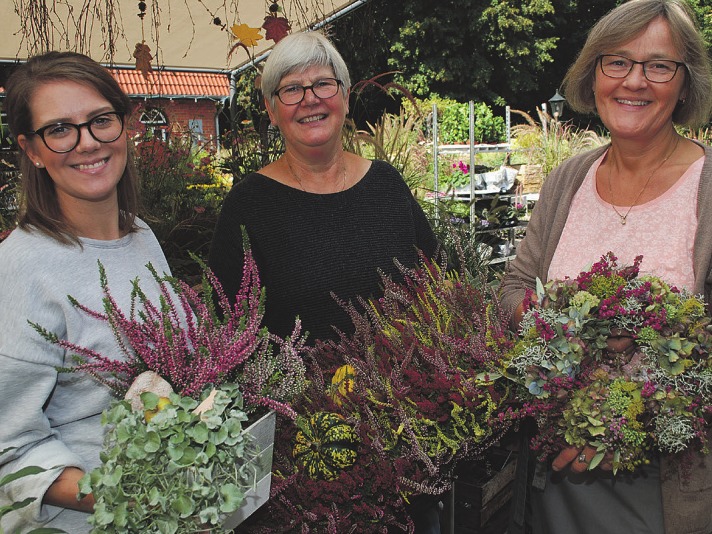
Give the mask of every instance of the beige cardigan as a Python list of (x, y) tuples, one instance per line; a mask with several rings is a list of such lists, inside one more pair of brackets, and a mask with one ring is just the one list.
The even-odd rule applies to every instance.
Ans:
[[(549, 267), (567, 219), (571, 203), (593, 162), (605, 152), (607, 146), (571, 158), (555, 169), (546, 179), (528, 225), (525, 238), (518, 247), (516, 258), (509, 265), (501, 286), (501, 296), (504, 306), (512, 311), (522, 302), (526, 288), (534, 288), (536, 279), (546, 280)], [(687, 478), (683, 480), (675, 465), (663, 458), (661, 466), (664, 517), (666, 534), (712, 534), (712, 458), (699, 456)], [(693, 251), (693, 263), (695, 278), (694, 292), (705, 296), (709, 308), (712, 298), (712, 148), (703, 145), (705, 156), (698, 193), (697, 211), (698, 225)]]

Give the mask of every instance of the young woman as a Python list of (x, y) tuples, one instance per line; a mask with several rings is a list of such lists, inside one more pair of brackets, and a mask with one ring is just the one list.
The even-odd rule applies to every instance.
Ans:
[(19, 479), (0, 489), (0, 506), (34, 497), (33, 503), (4, 517), (2, 527), (11, 532), (42, 526), (53, 527), (72, 533), (90, 532), (87, 518), (93, 507), (92, 495), (78, 501), (78, 480), (98, 464), (103, 438), (100, 416), (111, 400), (110, 390), (86, 374), (58, 373), (57, 368), (71, 366), (71, 354), (44, 341), (28, 324), (29, 320), (64, 338), (117, 359), (121, 355), (108, 325), (79, 311), (69, 301), (68, 294), (93, 310), (103, 309), (98, 263), (104, 266), (113, 295), (128, 314), (132, 279), (139, 277), (149, 297), (157, 297), (159, 291), (146, 267), (149, 262), (160, 272), (169, 270), (159, 244), (150, 229), (136, 217), (138, 201), (137, 181), (124, 124), (131, 110), (129, 100), (107, 70), (83, 54), (50, 52), (19, 66), (7, 82), (6, 110), (10, 126), (20, 146), (21, 187), (19, 225), (0, 246), (0, 445), (0, 478), (30, 465), (48, 469), (44, 473)]

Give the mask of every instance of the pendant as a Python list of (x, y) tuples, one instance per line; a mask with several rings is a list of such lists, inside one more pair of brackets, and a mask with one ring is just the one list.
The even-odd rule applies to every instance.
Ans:
[(620, 221), (621, 225), (626, 225), (627, 219), (627, 215), (625, 216), (618, 216), (620, 217)]

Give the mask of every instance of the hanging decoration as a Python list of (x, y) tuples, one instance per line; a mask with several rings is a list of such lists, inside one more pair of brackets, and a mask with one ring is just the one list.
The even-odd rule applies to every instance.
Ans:
[(237, 41), (231, 48), (228, 54), (228, 60), (238, 47), (243, 48), (251, 60), (253, 59), (253, 55), (248, 47), (252, 47), (256, 46), (259, 40), (263, 39), (263, 36), (259, 33), (261, 28), (254, 28), (250, 27), (246, 24), (234, 24), (230, 29), (233, 36)]
[(269, 13), (265, 18), (262, 27), (266, 33), (266, 38), (272, 40), (276, 43), (278, 42), (287, 35), (291, 29), (289, 22), (286, 18), (278, 15), (282, 10), (277, 1), (274, 0), (269, 8)]
[[(28, 57), (51, 50), (70, 50), (86, 54), (105, 64), (124, 63), (129, 58), (136, 61), (136, 69), (148, 74), (160, 64), (176, 66), (195, 63), (195, 48), (214, 51), (213, 37), (202, 35), (205, 22), (211, 23), (231, 35), (230, 28), (233, 23), (247, 22), (261, 36), (260, 44), (277, 42), (290, 32), (310, 27), (329, 16), (340, 3), (335, 0), (292, 0), (288, 2), (276, 0), (243, 1), (239, 0), (145, 0), (126, 3), (122, 0), (54, 0), (41, 2), (36, 0), (2, 0), (3, 5), (9, 2), (14, 20), (7, 21), (12, 25), (10, 40), (18, 58)], [(133, 17), (138, 2), (142, 28), (145, 24), (145, 40), (138, 31)], [(208, 65), (222, 65), (221, 58), (203, 58)], [(247, 50), (254, 55), (257, 49), (243, 43)], [(170, 50), (170, 57), (164, 57), (162, 50)], [(233, 39), (226, 49), (235, 44)], [(131, 16), (126, 13), (127, 5)]]
[(153, 58), (150, 47), (146, 44), (145, 39), (144, 20), (146, 12), (146, 2), (142, 1), (139, 1), (138, 6), (139, 11), (138, 16), (141, 21), (142, 42), (135, 45), (133, 56), (136, 60), (136, 69), (141, 72), (144, 78), (148, 80), (153, 69), (151, 62)]

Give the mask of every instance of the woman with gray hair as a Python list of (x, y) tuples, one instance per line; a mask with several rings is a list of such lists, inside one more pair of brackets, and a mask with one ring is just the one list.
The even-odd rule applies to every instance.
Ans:
[[(223, 205), (211, 247), (209, 263), (231, 299), (240, 287), (243, 259), (241, 226), (245, 226), (266, 293), (264, 322), (271, 332), (284, 336), (291, 334), (295, 316), (299, 317), (312, 342), (338, 338), (339, 332), (350, 333), (353, 329), (352, 321), (336, 299), (347, 302), (359, 297), (374, 298), (382, 294), (379, 272), (398, 277), (395, 260), (407, 266), (416, 266), (419, 250), (431, 258), (435, 255), (438, 243), (424, 213), (398, 171), (386, 162), (368, 160), (343, 150), (342, 131), (348, 110), (350, 77), (343, 59), (326, 37), (316, 32), (288, 35), (277, 44), (267, 60), (262, 74), (261, 87), (271, 122), (282, 134), (286, 150), (278, 160), (245, 177), (232, 188)], [(435, 534), (440, 531), (435, 503), (429, 501), (430, 506), (417, 505), (410, 510), (418, 532)]]
[[(502, 299), (513, 311), (513, 327), (519, 325), (526, 288), (533, 288), (536, 280), (573, 278), (611, 250), (624, 265), (632, 265), (636, 256), (643, 255), (641, 270), (712, 300), (712, 148), (680, 135), (674, 125), (693, 127), (706, 124), (712, 111), (712, 77), (709, 57), (692, 12), (684, 0), (631, 0), (612, 10), (593, 27), (580, 54), (564, 79), (565, 93), (572, 108), (581, 112), (597, 112), (610, 134), (611, 144), (569, 159), (551, 173), (543, 185), (525, 237), (502, 283)], [(628, 475), (611, 473), (610, 456), (594, 469), (588, 469), (596, 449), (590, 446), (563, 449), (550, 465), (538, 465), (528, 483), (533, 534), (634, 533), (675, 534), (712, 532), (712, 464), (709, 457), (695, 456), (685, 473), (678, 472), (679, 465), (664, 456)], [(611, 339), (620, 346), (620, 354), (631, 348), (629, 339)], [(515, 506), (513, 517), (521, 528), (524, 508)]]
[(345, 301), (380, 296), (379, 270), (394, 276), (398, 274), (394, 259), (408, 266), (416, 265), (418, 248), (431, 257), (435, 254), (437, 242), (427, 219), (399, 172), (386, 162), (368, 160), (343, 150), (342, 130), (348, 111), (350, 77), (343, 59), (326, 37), (316, 32), (290, 34), (277, 44), (265, 63), (261, 84), (267, 110), (272, 123), (283, 135), (285, 152), (278, 160), (245, 177), (234, 186), (224, 202), (212, 243), (209, 263), (230, 297), (239, 290), (243, 260), (241, 225), (246, 229), (266, 292), (265, 323), (274, 334), (290, 335), (295, 315), (299, 317), (311, 340), (337, 338), (337, 331), (349, 332), (352, 328), (351, 320), (333, 296)]

